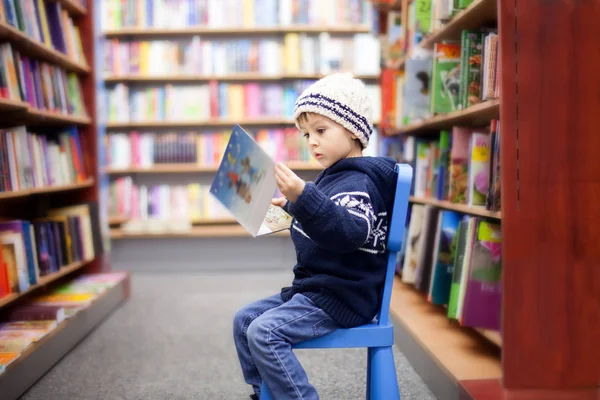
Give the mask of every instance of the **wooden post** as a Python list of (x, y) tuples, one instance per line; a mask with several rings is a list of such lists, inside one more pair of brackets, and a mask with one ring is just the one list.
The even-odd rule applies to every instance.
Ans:
[(600, 0), (498, 0), (501, 47), (501, 138), (503, 257), (503, 388), (508, 389), (546, 389), (566, 391), (580, 390), (596, 393), (600, 380), (600, 202)]

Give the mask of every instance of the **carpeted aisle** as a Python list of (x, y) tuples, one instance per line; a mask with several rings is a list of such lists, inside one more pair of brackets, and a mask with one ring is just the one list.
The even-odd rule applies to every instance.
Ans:
[[(231, 322), (233, 314), (243, 304), (274, 293), (290, 282), (291, 274), (281, 272), (207, 273), (193, 274), (133, 274), (132, 279), (132, 294), (130, 299), (106, 320), (23, 396), (22, 400), (87, 399), (117, 400), (121, 399), (160, 400), (173, 399), (218, 400), (247, 400), (251, 390), (243, 381), (232, 341)], [(339, 350), (301, 350), (296, 352), (323, 400), (339, 400), (364, 399), (366, 349), (343, 349)], [(396, 350), (395, 357), (403, 400), (435, 398), (402, 355)]]

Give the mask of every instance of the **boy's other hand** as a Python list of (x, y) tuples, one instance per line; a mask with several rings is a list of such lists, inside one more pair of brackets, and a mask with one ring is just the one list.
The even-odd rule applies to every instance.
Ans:
[(294, 203), (302, 192), (305, 186), (305, 182), (286, 166), (278, 162), (275, 167), (275, 174), (276, 182), (282, 194), (289, 200)]
[(273, 206), (278, 206), (283, 208), (287, 202), (287, 199), (284, 197), (279, 197), (277, 198), (273, 198), (271, 202)]

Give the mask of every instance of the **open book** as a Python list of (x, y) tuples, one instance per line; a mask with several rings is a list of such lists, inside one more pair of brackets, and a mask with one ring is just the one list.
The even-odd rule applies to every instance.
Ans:
[(275, 163), (263, 149), (255, 142), (253, 138), (238, 125), (234, 125), (230, 139), (209, 192), (226, 208), (239, 223), (255, 237), (287, 229), (291, 226), (292, 217), (281, 208), (270, 204), (277, 190), (274, 171)]

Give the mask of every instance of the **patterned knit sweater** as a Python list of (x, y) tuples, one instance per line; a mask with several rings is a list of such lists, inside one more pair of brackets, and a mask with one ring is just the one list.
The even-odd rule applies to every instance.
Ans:
[(281, 298), (287, 302), (295, 293), (302, 293), (311, 299), (335, 321), (344, 327), (352, 327), (367, 323), (373, 319), (379, 309), (381, 289), (385, 278), (387, 258), (386, 246), (388, 225), (393, 205), (396, 182), (395, 160), (387, 157), (358, 157), (343, 159), (323, 171), (314, 182), (307, 182), (303, 191), (295, 203), (288, 202), (285, 208), (294, 218), (291, 229), (292, 239), (296, 250), (297, 258), (292, 286), (281, 289)]

